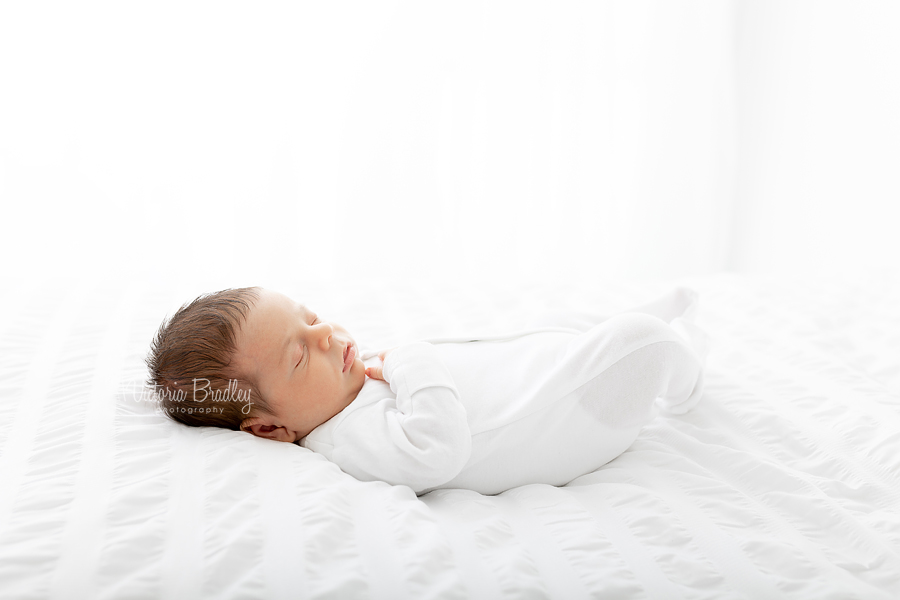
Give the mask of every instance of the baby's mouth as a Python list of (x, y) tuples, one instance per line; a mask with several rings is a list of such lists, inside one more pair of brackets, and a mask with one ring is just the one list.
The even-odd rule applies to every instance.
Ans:
[(348, 371), (351, 367), (356, 356), (356, 351), (352, 344), (349, 342), (344, 351), (343, 358), (344, 362), (342, 372)]

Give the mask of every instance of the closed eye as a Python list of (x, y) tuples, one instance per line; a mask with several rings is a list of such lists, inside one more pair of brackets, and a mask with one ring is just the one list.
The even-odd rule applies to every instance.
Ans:
[[(302, 349), (301, 357), (300, 358), (295, 366), (296, 369), (301, 365), (303, 361), (307, 356), (307, 350), (305, 346)], [(311, 327), (321, 322), (317, 314), (313, 314), (312, 319), (309, 325)]]
[(295, 368), (299, 367), (300, 365), (303, 361), (307, 354), (305, 346), (302, 350), (302, 353), (300, 358), (295, 366)]

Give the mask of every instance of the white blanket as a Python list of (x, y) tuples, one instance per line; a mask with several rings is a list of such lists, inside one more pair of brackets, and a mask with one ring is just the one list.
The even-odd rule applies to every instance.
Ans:
[[(493, 497), (463, 490), (437, 490), (419, 498), (407, 487), (357, 481), (320, 456), (300, 447), (218, 429), (192, 429), (167, 421), (131, 386), (144, 378), (142, 360), (154, 329), (186, 296), (155, 283), (130, 287), (50, 286), (21, 289), (0, 321), (0, 407), (5, 420), (0, 436), (0, 597), (113, 598), (265, 597), (270, 598), (900, 598), (900, 288), (895, 285), (862, 286), (771, 284), (722, 276), (686, 282), (700, 291), (699, 324), (711, 335), (704, 397), (693, 411), (676, 419), (654, 420), (622, 456), (565, 486), (527, 485)], [(654, 297), (670, 286), (664, 285), (512, 289), (390, 288), (371, 290), (363, 305), (346, 289), (282, 289), (347, 327), (358, 338), (386, 348), (406, 340), (521, 327), (546, 307), (613, 312)]]

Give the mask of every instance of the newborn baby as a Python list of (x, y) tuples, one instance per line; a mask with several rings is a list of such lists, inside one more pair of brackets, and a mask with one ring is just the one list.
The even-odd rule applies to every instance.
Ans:
[(357, 479), (407, 485), (420, 495), (436, 488), (466, 488), (490, 495), (531, 482), (561, 485), (598, 468), (626, 450), (659, 408), (675, 413), (685, 413), (701, 398), (706, 338), (690, 321), (697, 295), (682, 288), (652, 304), (606, 318), (568, 314), (554, 322), (504, 336), (431, 340), (364, 355), (348, 332), (337, 324), (323, 322), (312, 310), (274, 291), (247, 287), (204, 296), (183, 307), (159, 329), (147, 362), (165, 413), (188, 425), (214, 425), (244, 430), (260, 437), (299, 444), (324, 456)]

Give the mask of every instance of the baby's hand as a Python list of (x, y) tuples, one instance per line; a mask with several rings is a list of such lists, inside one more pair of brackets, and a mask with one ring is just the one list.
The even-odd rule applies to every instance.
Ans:
[(385, 381), (383, 374), (383, 365), (385, 360), (387, 356), (393, 349), (389, 349), (381, 352), (378, 355), (382, 362), (382, 365), (380, 366), (367, 367), (365, 372), (367, 376), (373, 379), (381, 380)]

